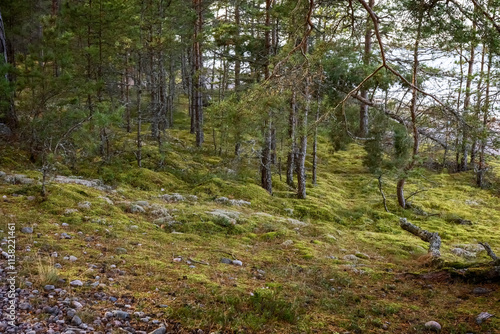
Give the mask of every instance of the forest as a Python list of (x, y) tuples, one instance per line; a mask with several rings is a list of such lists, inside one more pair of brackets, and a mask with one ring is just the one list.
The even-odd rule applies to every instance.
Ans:
[[(0, 2), (0, 192), (1, 280), (15, 279), (16, 296), (1, 300), (0, 330), (9, 333), (287, 333), (500, 333), (499, 311), (500, 247), (500, 0), (88, 0), (7, 0)], [(9, 296), (7, 283), (0, 292)]]

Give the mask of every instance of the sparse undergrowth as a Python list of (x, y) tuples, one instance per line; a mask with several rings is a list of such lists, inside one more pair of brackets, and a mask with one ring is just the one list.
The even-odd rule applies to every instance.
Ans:
[[(427, 188), (412, 198), (412, 208), (404, 211), (396, 207), (394, 180), (387, 177), (384, 184), (391, 213), (385, 212), (379, 195), (377, 179), (362, 166), (362, 149), (354, 144), (348, 150), (329, 155), (325, 143), (319, 156), (323, 163), (317, 186), (309, 186), (307, 200), (297, 200), (279, 176), (274, 177), (276, 193), (271, 197), (256, 184), (256, 176), (246, 170), (244, 162), (236, 175), (231, 171), (232, 162), (203, 151), (189, 152), (185, 131), (172, 131), (166, 162), (160, 168), (151, 162), (157, 157), (153, 146), (144, 148), (152, 156), (148, 169), (110, 165), (79, 171), (88, 178), (99, 178), (116, 188), (111, 192), (75, 184), (49, 183), (47, 198), (40, 197), (40, 184), (0, 184), (0, 220), (16, 222), (21, 275), (41, 289), (47, 283), (71, 289), (73, 295), (91, 295), (92, 290), (100, 290), (119, 299), (133, 296), (133, 310), (148, 312), (163, 320), (180, 322), (184, 328), (201, 328), (212, 332), (223, 331), (273, 333), (383, 333), (425, 333), (424, 323), (432, 319), (441, 323), (444, 333), (498, 333), (500, 318), (494, 317), (477, 326), (474, 318), (481, 312), (498, 313), (500, 292), (497, 283), (467, 279), (465, 268), (477, 264), (486, 268), (491, 259), (475, 248), (479, 242), (488, 242), (495, 250), (500, 248), (500, 198), (490, 190), (480, 190), (470, 185), (470, 174), (436, 174), (421, 170), (422, 182), (408, 185), (408, 192)], [(432, 275), (443, 271), (425, 262), (426, 244), (398, 227), (400, 215), (428, 230), (439, 232), (443, 240), (442, 255), (444, 268), (454, 267), (455, 275)], [(37, 180), (42, 176), (10, 150), (1, 170), (9, 174), (24, 174)], [(110, 307), (109, 303), (101, 302), (81, 316), (90, 319)], [(469, 259), (457, 255), (456, 247), (473, 253)], [(67, 283), (79, 279), (86, 285), (78, 288), (70, 288)], [(485, 296), (471, 293), (478, 286), (489, 289)], [(221, 263), (221, 258), (241, 261), (243, 266)], [(240, 206), (230, 205), (230, 199), (252, 202)], [(20, 233), (21, 227), (33, 227), (33, 234)], [(105, 284), (97, 287), (87, 285), (96, 281)], [(54, 262), (61, 263), (62, 269), (53, 269)], [(77, 258), (73, 261), (63, 259), (70, 256)]]

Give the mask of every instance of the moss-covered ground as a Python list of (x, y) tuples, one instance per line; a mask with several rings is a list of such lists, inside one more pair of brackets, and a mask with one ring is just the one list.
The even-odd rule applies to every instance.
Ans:
[[(56, 275), (67, 280), (63, 287), (76, 278), (93, 284), (100, 275), (100, 287), (71, 288), (72, 294), (86, 295), (98, 289), (121, 300), (133, 301), (132, 310), (146, 312), (160, 319), (179, 322), (186, 330), (201, 328), (207, 332), (270, 333), (425, 333), (424, 322), (437, 320), (443, 327), (442, 333), (500, 333), (500, 291), (498, 283), (449, 275), (446, 268), (488, 267), (491, 259), (483, 252), (469, 261), (450, 252), (456, 246), (487, 242), (500, 254), (500, 196), (494, 189), (482, 190), (474, 187), (472, 173), (436, 173), (421, 169), (408, 182), (407, 193), (425, 189), (411, 198), (412, 209), (398, 209), (395, 195), (395, 179), (388, 175), (383, 178), (390, 213), (385, 212), (376, 177), (362, 166), (363, 149), (356, 145), (333, 155), (325, 138), (320, 138), (318, 185), (309, 184), (307, 200), (298, 200), (278, 175), (274, 176), (274, 197), (259, 188), (256, 161), (249, 155), (236, 159), (214, 155), (210, 141), (203, 150), (193, 148), (192, 137), (185, 129), (169, 130), (160, 153), (154, 142), (146, 142), (143, 148), (144, 168), (137, 169), (133, 154), (134, 140), (132, 135), (122, 134), (123, 152), (108, 163), (96, 161), (70, 169), (62, 163), (55, 172), (92, 179), (97, 178), (114, 187), (114, 191), (103, 191), (77, 184), (48, 183), (48, 196), (42, 198), (39, 184), (0, 184), (0, 218), (4, 237), (8, 221), (16, 224), (20, 276), (41, 286), (53, 279), (50, 267), (56, 261), (63, 265)], [(443, 240), (441, 264), (429, 263), (426, 257), (427, 244), (399, 227), (399, 217), (403, 217), (427, 230), (439, 232)], [(7, 145), (1, 148), (0, 170), (10, 174), (23, 174), (41, 181), (41, 173), (24, 158), (25, 153)], [(158, 196), (174, 193), (199, 196), (197, 200), (168, 202)], [(89, 318), (112, 306), (108, 302), (98, 302), (85, 309)], [(219, 196), (252, 202), (241, 207), (215, 201)], [(138, 201), (149, 201), (147, 212), (131, 213), (131, 205)], [(240, 212), (230, 219), (210, 214), (214, 209)], [(478, 326), (474, 320), (481, 311), (497, 315)], [(219, 263), (222, 257), (242, 260), (242, 266)], [(492, 291), (485, 295), (472, 294), (475, 287), (483, 287)], [(34, 227), (34, 234), (22, 234), (19, 229), (26, 226)], [(63, 256), (77, 256), (76, 262), (64, 261)], [(70, 234), (73, 239), (59, 239), (62, 232)], [(458, 224), (456, 219), (470, 220), (471, 224)], [(79, 207), (81, 202), (89, 202), (91, 206)], [(57, 259), (49, 256), (54, 252), (58, 253)]]

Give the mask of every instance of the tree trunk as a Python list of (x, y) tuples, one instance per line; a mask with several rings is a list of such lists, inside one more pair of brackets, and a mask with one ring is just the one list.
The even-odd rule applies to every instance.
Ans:
[(193, 100), (194, 124), (194, 128), (196, 136), (196, 146), (201, 147), (204, 141), (203, 124), (203, 95), (202, 91), (203, 87), (202, 78), (202, 70), (203, 64), (201, 46), (201, 36), (203, 21), (202, 0), (193, 0), (193, 7), (196, 13), (196, 19), (194, 27), (193, 46)]
[[(364, 46), (363, 63), (364, 67), (368, 67), (370, 64), (370, 57), (372, 45), (372, 36), (371, 19), (369, 14), (366, 21), (366, 26)], [(359, 132), (361, 137), (365, 137), (368, 135), (369, 121), (369, 115), (368, 113), (369, 109), (367, 104), (362, 103), (360, 107), (360, 117)], [(361, 89), (360, 93), (361, 97), (367, 100), (368, 98), (368, 91), (365, 89)], [(374, 0), (369, 0), (369, 7), (373, 8), (374, 4)]]
[(297, 107), (296, 102), (296, 91), (292, 90), (290, 105), (290, 109), (288, 127), (288, 137), (290, 141), (290, 148), (288, 153), (287, 162), (286, 183), (291, 187), (295, 187), (293, 179), (295, 165), (296, 143), (295, 136)]
[[(12, 130), (18, 126), (18, 121), (16, 113), (14, 101), (12, 96), (7, 97), (11, 102), (5, 107), (5, 115), (4, 119), (0, 119), (0, 121), (5, 122)], [(0, 65), (2, 62), (6, 64), (9, 63), (7, 41), (5, 29), (0, 11), (0, 60)], [(12, 82), (12, 77), (8, 74), (5, 75), (5, 80), (11, 84)], [(13, 61), (13, 59), (10, 60)]]
[(407, 179), (403, 178), (399, 180), (397, 184), (397, 197), (400, 207), (405, 208), (406, 208), (406, 201), (404, 195), (404, 187), (406, 180)]
[(142, 57), (139, 52), (138, 59), (138, 63), (137, 86), (137, 116), (138, 120), (137, 131), (137, 152), (136, 154), (138, 166), (140, 169), (142, 166), (142, 138), (141, 134), (142, 120), (142, 110), (141, 106), (142, 90), (142, 82), (141, 78), (142, 74)]
[(406, 173), (414, 167), (418, 159), (419, 145), (419, 135), (417, 125), (417, 106), (418, 92), (417, 88), (418, 82), (417, 78), (418, 74), (419, 60), (419, 49), (423, 17), (423, 13), (420, 12), (418, 20), (417, 34), (414, 45), (412, 73), (412, 83), (415, 88), (412, 89), (412, 96), (410, 108), (413, 139), (413, 146), (411, 159), (404, 171), (405, 175), (397, 182), (397, 196), (399, 205), (403, 208), (407, 207), (406, 201), (404, 197), (404, 187), (406, 180)]
[[(471, 87), (473, 79), (473, 71), (475, 59), (475, 50), (476, 44), (473, 42), (471, 42), (470, 55), (468, 62), (468, 70), (466, 82), (466, 88), (463, 109), (464, 116), (468, 111), (470, 107), (471, 91)], [(462, 124), (462, 138), (461, 149), (462, 157), (460, 163), (459, 171), (468, 171), (468, 152), (470, 148), (469, 137), (469, 132), (466, 124)], [(476, 29), (476, 22), (474, 19), (472, 30), (475, 31)]]
[[(305, 106), (303, 112), (300, 116), (299, 124), (300, 124), (299, 146), (298, 151), (298, 160), (296, 161), (297, 171), (297, 189), (298, 193), (297, 194), (299, 199), (306, 199), (306, 180), (305, 163), (307, 151), (307, 141), (308, 137), (307, 130), (307, 122), (310, 106), (310, 80), (309, 73), (306, 73), (307, 77), (306, 77), (304, 90), (305, 100)], [(307, 54), (307, 45), (304, 49), (304, 54)]]
[(488, 123), (490, 104), (490, 84), (491, 72), (493, 57), (491, 51), (488, 56), (488, 61), (486, 77), (486, 88), (485, 92), (484, 105), (482, 106), (483, 114), (482, 125), (480, 135), (479, 162), (477, 167), (476, 178), (476, 183), (478, 187), (482, 188), (484, 185), (484, 175), (487, 169), (485, 156), (485, 152), (488, 136), (487, 137), (488, 129)]
[[(272, 141), (272, 112), (273, 111), (269, 110), (267, 119), (264, 126), (264, 144), (262, 149), (261, 158), (261, 183), (262, 187), (272, 194), (272, 183), (271, 164), (272, 160), (271, 155), (272, 147), (271, 149)], [(273, 0), (266, 0), (266, 13), (265, 22), (267, 29), (266, 28), (265, 38), (266, 60), (264, 70), (266, 80), (269, 78), (269, 65), (270, 43), (270, 33), (269, 29), (270, 25), (270, 13), (271, 7)]]

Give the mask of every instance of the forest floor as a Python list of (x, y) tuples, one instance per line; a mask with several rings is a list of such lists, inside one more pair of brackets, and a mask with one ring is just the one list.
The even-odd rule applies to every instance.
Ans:
[[(490, 259), (477, 243), (486, 241), (500, 254), (500, 199), (498, 190), (474, 188), (472, 173), (436, 173), (421, 169), (408, 181), (407, 194), (425, 189), (412, 197), (412, 209), (404, 210), (397, 207), (394, 176), (385, 175), (383, 180), (390, 213), (385, 212), (376, 177), (362, 166), (363, 149), (356, 145), (332, 154), (324, 137), (320, 138), (320, 166), (317, 185), (308, 184), (308, 199), (299, 201), (278, 175), (274, 176), (274, 197), (259, 187), (256, 164), (249, 147), (239, 160), (215, 155), (208, 149), (194, 149), (187, 130), (170, 130), (161, 153), (152, 141), (143, 146), (144, 168), (135, 167), (132, 135), (123, 134), (122, 154), (111, 162), (97, 161), (71, 169), (62, 162), (55, 162), (45, 197), (41, 196), (41, 172), (24, 158), (25, 153), (7, 145), (0, 148), (0, 237), (8, 237), (9, 224), (15, 225), (17, 285), (21, 288), (18, 304), (18, 333), (92, 333), (161, 332), (178, 333), (427, 333), (426, 322), (437, 321), (442, 328), (441, 333), (500, 333), (500, 289), (497, 281), (488, 280), (486, 272), (493, 270)], [(399, 227), (400, 216), (429, 231), (438, 232), (442, 239), (441, 262), (429, 262), (426, 243)], [(477, 317), (482, 311), (495, 315), (478, 325)], [(1, 294), (4, 312), (7, 306), (5, 285)], [(2, 258), (2, 281), (6, 276), (6, 260)], [(8, 245), (5, 239), (0, 247), (7, 252)], [(79, 175), (80, 179), (67, 179), (71, 175)], [(94, 183), (81, 180), (101, 179)]]

